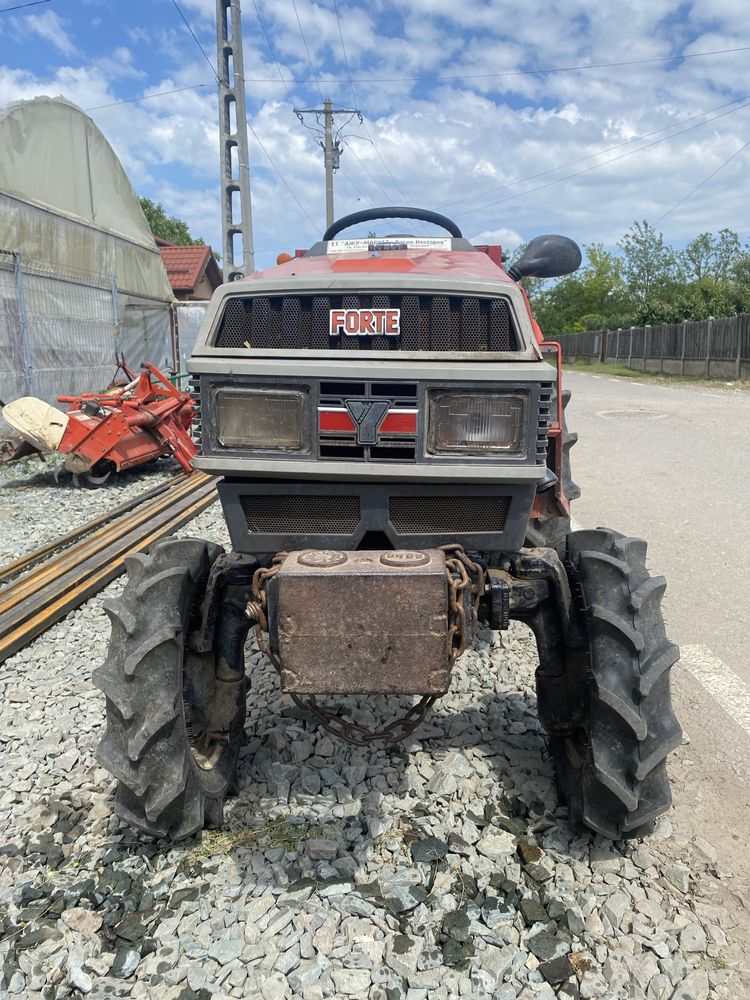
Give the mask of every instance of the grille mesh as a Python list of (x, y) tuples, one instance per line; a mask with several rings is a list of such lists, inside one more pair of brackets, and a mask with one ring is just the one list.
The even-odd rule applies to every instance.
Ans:
[(303, 534), (352, 534), (360, 523), (360, 498), (355, 495), (329, 496), (319, 495), (264, 495), (245, 495), (239, 498), (249, 531), (259, 533), (284, 534), (296, 533)]
[(545, 464), (547, 458), (548, 432), (552, 417), (553, 389), (553, 384), (542, 384), (540, 388), (540, 398), (539, 419), (537, 435), (537, 443), (536, 454), (537, 464)]
[[(440, 352), (477, 351), (515, 351), (521, 347), (513, 324), (507, 300), (482, 298), (471, 296), (444, 296), (385, 294), (361, 295), (342, 295), (258, 296), (228, 299), (214, 346), (222, 348), (240, 348), (248, 344), (257, 349), (375, 350), (430, 350)], [(328, 336), (330, 309), (376, 309), (389, 307), (401, 309), (401, 336)]]
[(392, 496), (389, 502), (389, 517), (394, 529), (400, 534), (449, 533), (500, 532), (504, 530), (511, 498), (500, 496), (451, 496), (442, 497), (430, 496)]

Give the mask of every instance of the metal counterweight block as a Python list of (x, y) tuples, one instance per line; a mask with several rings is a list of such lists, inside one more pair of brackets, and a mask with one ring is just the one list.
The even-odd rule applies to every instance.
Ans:
[(402, 694), (442, 694), (448, 690), (450, 675), (448, 643), (449, 592), (445, 553), (439, 549), (417, 550), (358, 551), (310, 550), (290, 553), (268, 587), (270, 643), (282, 664), (281, 689), (288, 693), (333, 694), (397, 693)]

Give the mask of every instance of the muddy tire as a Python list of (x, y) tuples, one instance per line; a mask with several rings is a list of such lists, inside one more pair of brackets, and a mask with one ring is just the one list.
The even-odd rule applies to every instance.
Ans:
[(561, 794), (568, 804), (572, 824), (589, 828), (611, 839), (641, 836), (650, 833), (656, 818), (670, 807), (671, 795), (665, 761), (669, 753), (680, 744), (682, 733), (672, 708), (670, 692), (670, 669), (679, 657), (679, 648), (666, 638), (661, 603), (666, 584), (663, 577), (651, 577), (645, 565), (646, 543), (606, 529), (570, 533), (567, 546), (571, 582), (578, 595), (587, 633), (590, 658), (590, 677), (583, 725), (568, 737), (553, 737), (552, 746)]
[[(239, 677), (229, 684), (216, 678), (216, 654), (195, 654), (186, 641), (205, 592), (210, 567), (223, 551), (219, 546), (198, 539), (168, 540), (158, 543), (148, 555), (139, 554), (127, 558), (128, 580), (121, 597), (104, 605), (113, 627), (106, 662), (94, 671), (94, 683), (106, 694), (106, 729), (97, 752), (98, 761), (117, 779), (115, 812), (127, 823), (155, 837), (177, 840), (222, 822), (224, 800), (234, 790), (237, 759), (244, 735), (245, 683), (241, 662)], [(217, 735), (216, 712), (222, 717)]]

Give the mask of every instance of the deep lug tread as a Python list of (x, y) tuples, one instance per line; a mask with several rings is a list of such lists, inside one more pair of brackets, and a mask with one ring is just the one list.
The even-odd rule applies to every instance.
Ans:
[(675, 726), (672, 731), (671, 735), (663, 737), (658, 746), (653, 752), (646, 757), (642, 757), (636, 769), (635, 775), (637, 780), (641, 781), (645, 780), (652, 771), (667, 758), (668, 754), (681, 745), (682, 737), (682, 732), (675, 718)]
[(109, 704), (113, 705), (124, 720), (132, 720), (134, 711), (129, 687), (122, 679), (116, 668), (109, 657), (101, 666), (94, 669), (92, 673), (92, 681), (97, 688), (106, 694)]
[(154, 712), (152, 716), (147, 717), (141, 725), (128, 737), (128, 756), (133, 763), (140, 760), (150, 743), (168, 727), (176, 722), (180, 713), (180, 705), (166, 706), (162, 709)]
[(654, 686), (664, 674), (668, 672), (680, 657), (679, 647), (675, 643), (668, 642), (652, 656), (644, 666), (638, 681), (640, 693), (645, 699), (650, 693)]
[(137, 618), (122, 600), (117, 598), (113, 598), (103, 603), (103, 609), (109, 618), (113, 629), (119, 629), (123, 638), (127, 636), (132, 636), (137, 628)]
[(641, 633), (635, 628), (621, 615), (601, 605), (594, 604), (589, 608), (590, 616), (601, 629), (606, 631), (627, 646), (631, 654), (640, 654), (645, 647), (644, 639)]
[(572, 824), (586, 826), (611, 839), (647, 835), (656, 819), (672, 804), (665, 758), (681, 743), (682, 733), (671, 706), (669, 672), (679, 657), (679, 649), (666, 638), (661, 605), (666, 583), (663, 577), (651, 577), (645, 565), (647, 547), (644, 541), (603, 529), (571, 532), (566, 547), (574, 582), (580, 589), (589, 642), (591, 674), (587, 723), (578, 735), (551, 742), (562, 799), (567, 801)]
[(659, 606), (667, 585), (665, 577), (659, 576), (657, 577), (651, 577), (638, 586), (638, 588), (631, 593), (629, 603), (632, 610), (637, 613), (639, 612), (644, 613), (644, 607), (649, 600)]
[(123, 672), (126, 678), (133, 678), (140, 665), (149, 658), (151, 654), (160, 651), (161, 647), (171, 645), (175, 647), (175, 652), (180, 651), (180, 645), (177, 639), (175, 629), (170, 627), (157, 630), (142, 641), (125, 659), (123, 665)]
[(120, 598), (108, 606), (113, 630), (107, 661), (94, 671), (94, 681), (107, 698), (107, 725), (96, 754), (101, 763), (118, 781), (114, 808), (122, 820), (152, 836), (175, 840), (195, 834), (207, 823), (221, 822), (223, 800), (236, 783), (235, 770), (244, 725), (244, 701), (238, 704), (229, 746), (223, 751), (216, 766), (207, 772), (199, 770), (190, 747), (182, 706), (182, 678), (186, 636), (192, 614), (202, 599), (211, 566), (223, 550), (217, 545), (194, 539), (169, 539), (154, 546), (150, 553), (133, 555), (126, 560), (129, 578)]
[(128, 575), (128, 581), (137, 584), (149, 571), (152, 564), (151, 559), (146, 553), (138, 552), (124, 557), (124, 565)]
[(647, 733), (647, 724), (636, 708), (623, 697), (608, 688), (600, 682), (597, 686), (598, 697), (605, 705), (609, 706), (631, 730), (639, 741), (645, 740)]

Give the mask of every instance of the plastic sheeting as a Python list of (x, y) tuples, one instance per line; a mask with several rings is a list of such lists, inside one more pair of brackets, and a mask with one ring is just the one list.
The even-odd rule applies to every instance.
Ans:
[(178, 362), (173, 356), (170, 309), (174, 299), (161, 258), (137, 198), (117, 157), (93, 121), (74, 105), (60, 98), (37, 98), (32, 101), (14, 103), (0, 113), (0, 399), (7, 401), (31, 394), (53, 404), (59, 395), (101, 390), (111, 382), (117, 353), (122, 353), (132, 368), (148, 360), (166, 368)]
[(75, 105), (63, 99), (42, 97), (8, 105), (0, 114), (0, 249), (21, 251), (26, 258), (49, 265), (55, 270), (114, 275), (122, 293), (165, 301), (174, 299), (167, 275), (137, 197), (114, 151), (91, 119)]
[(177, 325), (179, 367), (181, 371), (185, 371), (189, 359), (192, 353), (199, 329), (207, 311), (208, 301), (194, 302), (178, 302), (175, 306)]

